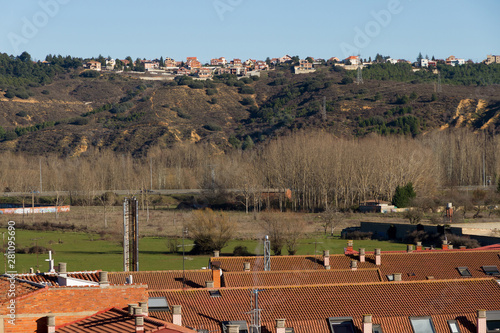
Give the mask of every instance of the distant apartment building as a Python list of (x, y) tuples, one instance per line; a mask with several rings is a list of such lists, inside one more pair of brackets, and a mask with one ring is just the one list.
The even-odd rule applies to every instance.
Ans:
[(487, 59), (483, 62), (487, 65), (494, 63), (500, 63), (500, 55), (487, 55)]
[(152, 70), (159, 69), (159, 62), (153, 61), (145, 61), (143, 62), (145, 70), (148, 71)]
[(169, 57), (167, 57), (166, 59), (165, 57), (164, 64), (165, 68), (173, 68), (177, 67), (176, 62), (175, 60)]
[(292, 57), (288, 56), (290, 55), (286, 55), (280, 58), (279, 59), (279, 63), (283, 63), (292, 62)]
[(211, 59), (210, 64), (210, 65), (215, 66), (223, 66), (227, 64), (227, 60), (223, 57), (219, 57), (221, 58), (217, 58)]
[(197, 73), (196, 76), (200, 78), (203, 78), (207, 79), (212, 77), (212, 72), (213, 72), (211, 68), (207, 67), (201, 67), (203, 68), (199, 68)]
[(299, 65), (294, 67), (294, 70), (295, 74), (299, 74), (308, 73), (314, 72), (315, 70), (313, 67), (313, 66), (314, 65), (307, 60), (300, 59), (302, 60), (299, 60)]
[(255, 70), (269, 70), (269, 65), (264, 61), (263, 61), (260, 60), (255, 62), (254, 67)]
[(113, 70), (116, 65), (116, 63), (115, 59), (110, 59), (108, 60), (107, 58), (106, 63), (106, 69), (111, 70)]
[(230, 66), (233, 67), (242, 67), (243, 65), (242, 61), (240, 60), (242, 59), (238, 59), (237, 58), (233, 59), (230, 63)]
[(338, 57), (330, 57), (332, 58), (328, 59), (328, 62), (338, 62), (336, 63), (340, 62), (340, 59)]
[(456, 58), (456, 57), (452, 55), (453, 56), (448, 57), (445, 61), (446, 65), (456, 66), (457, 65), (461, 65), (465, 64), (465, 59)]
[(85, 68), (92, 70), (101, 71), (101, 63), (97, 61), (89, 61), (85, 64)]

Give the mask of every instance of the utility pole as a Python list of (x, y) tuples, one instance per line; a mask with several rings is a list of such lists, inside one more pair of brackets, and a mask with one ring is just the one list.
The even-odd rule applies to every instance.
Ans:
[(39, 166), (40, 182), (40, 193), (44, 192), (43, 191), (42, 180), (42, 168), (41, 157), (39, 160)]
[(150, 157), (150, 189), (153, 190), (153, 182), (152, 167), (152, 157)]

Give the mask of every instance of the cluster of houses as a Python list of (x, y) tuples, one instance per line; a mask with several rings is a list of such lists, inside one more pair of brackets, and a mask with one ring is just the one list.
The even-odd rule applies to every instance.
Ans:
[[(203, 64), (195, 57), (187, 57), (185, 61), (177, 61), (169, 57), (162, 61), (158, 59), (152, 60), (141, 60), (145, 70), (151, 74), (176, 75), (185, 75), (192, 76), (202, 79), (210, 79), (213, 75), (230, 74), (241, 76), (250, 76), (255, 75), (259, 76), (261, 71), (267, 71), (281, 64), (293, 63), (294, 59), (288, 55), (278, 58), (273, 58), (266, 61), (253, 59), (249, 59), (245, 61), (237, 58), (230, 61), (223, 57), (211, 59), (209, 64)], [(326, 63), (333, 63), (337, 66), (343, 67), (347, 70), (352, 70), (372, 64), (374, 62), (364, 60), (358, 56), (350, 56), (342, 60), (336, 57), (333, 57), (327, 60), (318, 58), (299, 59), (298, 65), (294, 66), (294, 74), (311, 73), (315, 71), (315, 66)], [(467, 61), (462, 58), (458, 58), (452, 55), (445, 59), (435, 59), (422, 58), (418, 61), (413, 63), (404, 59), (385, 58), (384, 61), (391, 64), (404, 63), (410, 64), (417, 68), (437, 67), (437, 64), (443, 64), (452, 66), (463, 65), (467, 63), (473, 63), (471, 59)], [(102, 63), (94, 60), (89, 61), (84, 64), (84, 68), (92, 70), (100, 71), (104, 69), (109, 70), (114, 70), (116, 66), (116, 59), (107, 59), (105, 68), (102, 68)], [(487, 55), (487, 59), (482, 62), (486, 64), (500, 63), (500, 56), (491, 55)], [(130, 61), (126, 59), (120, 60), (125, 68), (131, 67)]]
[[(381, 251), (380, 247), (373, 250), (363, 248), (355, 249), (354, 242), (349, 240), (343, 254), (331, 254), (327, 248), (319, 255), (222, 257), (217, 250), (209, 260), (207, 270), (113, 272), (96, 271), (68, 272), (66, 263), (59, 263), (57, 271), (52, 260), (47, 273), (34, 273), (6, 274), (0, 278), (0, 319), (0, 332), (52, 332), (59, 333), (79, 332), (234, 333), (263, 332), (274, 333), (451, 333), (486, 333), (500, 331), (500, 244), (477, 249), (455, 248), (447, 240), (443, 240), (442, 248), (434, 250), (423, 248), (421, 242), (408, 246), (406, 251)], [(10, 295), (9, 288), (16, 291)]]

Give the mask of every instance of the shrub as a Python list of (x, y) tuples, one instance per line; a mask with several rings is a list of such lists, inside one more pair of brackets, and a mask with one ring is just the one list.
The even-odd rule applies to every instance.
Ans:
[(29, 114), (27, 112), (23, 110), (23, 111), (18, 112), (16, 115), (20, 117), (25, 117)]
[(206, 90), (206, 93), (209, 97), (210, 96), (217, 94), (218, 92), (216, 88), (210, 88)]
[(252, 255), (248, 250), (246, 246), (243, 246), (239, 245), (235, 247), (233, 251), (233, 256), (248, 256)]
[(203, 83), (204, 82), (197, 81), (195, 81), (187, 85), (191, 88), (194, 89), (203, 89), (205, 87)]
[(15, 96), (21, 99), (29, 99), (30, 96), (29, 96), (28, 92), (27, 92), (23, 90), (19, 91), (18, 90), (15, 94)]
[(255, 102), (253, 98), (249, 97), (245, 97), (241, 102), (242, 105), (253, 105)]
[(87, 125), (89, 123), (89, 119), (87, 118), (77, 118), (70, 124), (77, 125)]
[(255, 92), (254, 88), (248, 86), (244, 86), (240, 88), (240, 93), (243, 94), (254, 94)]
[(371, 232), (352, 231), (347, 233), (346, 236), (347, 239), (356, 240), (370, 240), (372, 237), (373, 233)]
[(221, 131), (222, 129), (221, 127), (215, 124), (211, 123), (209, 124), (207, 124), (203, 126), (206, 129), (210, 131)]
[(211, 104), (217, 104), (218, 101), (217, 98), (213, 97), (210, 101)]
[(82, 77), (88, 78), (92, 78), (99, 77), (99, 72), (94, 70), (85, 70), (79, 75)]
[[(461, 236), (453, 234), (446, 234), (446, 237), (448, 241), (448, 243), (454, 246), (454, 248), (457, 248), (461, 246), (465, 246), (468, 248), (475, 248), (480, 247), (479, 243), (476, 239), (472, 239), (468, 236)], [(444, 239), (444, 236), (440, 238)]]
[(240, 80), (241, 81), (246, 84), (248, 84), (252, 82), (253, 82), (251, 78), (247, 77), (245, 77)]
[(353, 79), (349, 77), (344, 77), (341, 81), (340, 83), (344, 85), (350, 84), (353, 83)]
[(41, 93), (45, 95), (49, 95), (50, 93), (50, 91), (46, 90), (42, 90)]
[(10, 90), (5, 93), (5, 97), (11, 99), (15, 97), (15, 94), (11, 91)]
[(170, 238), (167, 243), (167, 247), (168, 247), (170, 253), (175, 254), (178, 252), (179, 246), (178, 248), (179, 242), (180, 241), (176, 238)]

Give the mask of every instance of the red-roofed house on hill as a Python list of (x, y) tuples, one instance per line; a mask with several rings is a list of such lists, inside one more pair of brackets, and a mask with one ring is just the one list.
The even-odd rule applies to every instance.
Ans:
[(215, 59), (211, 59), (210, 64), (213, 66), (223, 66), (227, 64), (227, 60), (223, 57)]
[(201, 62), (198, 61), (197, 57), (187, 57), (186, 63), (186, 67), (187, 67), (190, 69), (194, 69), (201, 68), (202, 66)]
[(361, 63), (359, 56), (350, 56), (343, 60), (343, 62), (347, 65), (360, 65)]
[(98, 61), (91, 60), (93, 61), (89, 61), (84, 64), (84, 67), (90, 70), (92, 70), (101, 71), (101, 68), (102, 64)]

